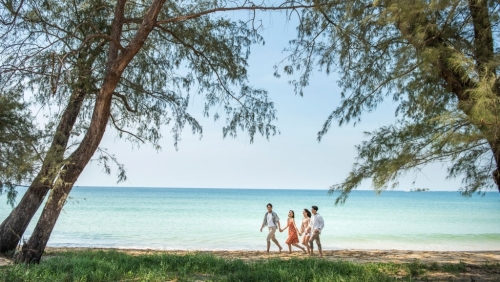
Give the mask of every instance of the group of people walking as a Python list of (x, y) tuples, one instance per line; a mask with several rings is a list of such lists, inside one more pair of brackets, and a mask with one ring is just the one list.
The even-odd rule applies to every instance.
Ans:
[[(270, 202), (267, 206), (267, 210), (260, 231), (262, 232), (264, 226), (268, 226), (269, 232), (267, 239), (267, 252), (269, 252), (272, 240), (278, 247), (281, 253), (282, 248), (275, 236), (276, 231), (278, 230), (282, 232), (288, 228), (288, 237), (285, 243), (288, 245), (290, 254), (292, 250), (292, 246), (294, 246), (313, 257), (313, 244), (315, 240), (321, 258), (323, 256), (320, 238), (321, 231), (324, 226), (324, 221), (321, 215), (319, 215), (317, 206), (312, 206), (311, 211), (304, 209), (302, 213), (304, 217), (299, 230), (296, 225), (294, 211), (290, 210), (288, 214), (287, 225), (282, 230), (278, 215), (272, 210), (273, 206)], [(300, 241), (305, 247), (299, 245), (299, 236), (302, 236), (302, 241)]]

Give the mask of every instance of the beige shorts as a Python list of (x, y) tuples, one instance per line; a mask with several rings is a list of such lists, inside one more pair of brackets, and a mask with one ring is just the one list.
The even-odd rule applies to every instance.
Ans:
[(268, 227), (269, 231), (269, 233), (267, 237), (267, 241), (276, 241), (275, 234), (277, 227)]

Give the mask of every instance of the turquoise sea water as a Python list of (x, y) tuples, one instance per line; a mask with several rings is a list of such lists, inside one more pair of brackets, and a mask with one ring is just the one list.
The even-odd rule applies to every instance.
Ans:
[[(75, 187), (60, 216), (49, 242), (48, 246), (134, 248), (201, 250), (261, 250), (265, 248), (266, 230), (259, 232), (268, 201), (272, 203), (281, 220), (281, 224), (286, 225), (286, 215), (290, 209), (295, 210), (297, 226), (302, 220), (301, 210), (317, 204), (326, 224), (321, 236), (323, 249), (402, 249), (425, 250), (500, 250), (500, 193), (491, 192), (483, 196), (463, 197), (457, 192), (413, 192), (387, 191), (378, 196), (372, 191), (354, 191), (343, 206), (334, 206), (335, 195), (331, 196), (322, 190), (220, 189)], [(12, 208), (5, 204), (5, 196), (0, 196), (0, 220), (6, 219)], [(277, 233), (277, 238), (283, 244), (287, 237), (287, 232)], [(30, 225), (24, 237), (28, 238), (35, 225), (35, 219)]]

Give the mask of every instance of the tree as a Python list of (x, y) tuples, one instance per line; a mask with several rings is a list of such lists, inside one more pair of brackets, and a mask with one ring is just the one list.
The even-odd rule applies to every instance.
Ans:
[(32, 122), (33, 118), (30, 115), (26, 104), (22, 102), (18, 102), (20, 99), (11, 93), (0, 94), (0, 194), (7, 193), (7, 203), (13, 206), (17, 192), (15, 187), (30, 181), (38, 164), (37, 155), (37, 138), (40, 134)]
[[(54, 8), (53, 13), (61, 13), (61, 8), (48, 3), (31, 3), (25, 0), (18, 3), (2, 2), (2, 17), (4, 25), (2, 31), (3, 47), (2, 75), (2, 87), (22, 96), (27, 89), (33, 93), (42, 108), (67, 103), (62, 112), (55, 111), (47, 127), (49, 139), (45, 149), (40, 151), (40, 156), (42, 164), (30, 186), (18, 205), (4, 221), (0, 227), (0, 252), (14, 250), (31, 219), (41, 204), (47, 193), (51, 189), (60, 169), (64, 162), (64, 156), (71, 137), (80, 134), (85, 126), (83, 122), (79, 128), (74, 127), (81, 110), (85, 105), (85, 98), (93, 93), (91, 72), (93, 67), (100, 64), (99, 59), (103, 61), (102, 56), (104, 41), (94, 45), (82, 45), (82, 49), (77, 53), (66, 47), (78, 44), (71, 41), (83, 35), (91, 29), (82, 25), (75, 33), (76, 25), (70, 26), (62, 20), (58, 22), (52, 28), (55, 32), (47, 35), (51, 40), (47, 43), (44, 33), (39, 31), (50, 26), (50, 22), (43, 22), (42, 16), (58, 19), (54, 14), (43, 14), (39, 7), (43, 4), (45, 8)], [(57, 25), (69, 27), (67, 31), (58, 29)], [(103, 21), (103, 17), (95, 17), (96, 21)], [(91, 7), (86, 13), (94, 11)]]
[(496, 0), (438, 1), (383, 0), (379, 1), (334, 1), (312, 11), (305, 11), (299, 27), (298, 39), (292, 42), (290, 64), (284, 67), (284, 73), (300, 72), (300, 79), (293, 81), (297, 92), (301, 94), (308, 83), (309, 74), (317, 68), (328, 73), (336, 70), (340, 75), (341, 103), (327, 119), (318, 135), (318, 141), (324, 136), (335, 120), (341, 126), (350, 122), (359, 123), (363, 113), (375, 110), (380, 103), (389, 98), (398, 103), (395, 114), (398, 119), (395, 125), (385, 126), (367, 135), (370, 139), (357, 146), (358, 157), (346, 180), (332, 186), (330, 191), (341, 191), (336, 203), (345, 201), (350, 191), (360, 185), (363, 180), (371, 178), (373, 187), (378, 191), (398, 185), (398, 177), (409, 171), (416, 171), (430, 162), (442, 162), (448, 165), (447, 178), (463, 177), (461, 191), (465, 196), (497, 186), (500, 190), (500, 82), (499, 74), (500, 2)]
[[(51, 95), (59, 95), (59, 99), (68, 101), (66, 109), (57, 120), (56, 138), (60, 128), (65, 128), (61, 144), (50, 146), (45, 159), (49, 165), (48, 174), (41, 170), (44, 183), (32, 189), (36, 197), (22, 201), (0, 228), (18, 236), (24, 232), (23, 224), (28, 222), (46, 192), (50, 189), (49, 197), (33, 234), (17, 256), (18, 261), (29, 263), (39, 261), (62, 207), (76, 180), (97, 149), (108, 124), (137, 145), (146, 140), (158, 147), (159, 128), (173, 120), (173, 136), (177, 143), (180, 131), (186, 123), (192, 126), (193, 132), (201, 132), (201, 126), (186, 113), (188, 97), (182, 92), (197, 86), (197, 92), (206, 96), (205, 114), (209, 116), (211, 106), (223, 108), (227, 124), (223, 130), (224, 136), (236, 136), (239, 129), (249, 132), (251, 142), (256, 132), (268, 137), (276, 133), (274, 106), (264, 90), (254, 88), (246, 84), (246, 61), (252, 44), (263, 42), (256, 29), (252, 27), (252, 22), (235, 21), (210, 15), (216, 12), (236, 10), (279, 10), (306, 7), (290, 2), (278, 7), (257, 6), (244, 1), (240, 6), (233, 2), (168, 3), (164, 0), (141, 2), (90, 0), (77, 3), (70, 1), (25, 1), (12, 5), (12, 1), (4, 2), (4, 12), (11, 17), (6, 34), (18, 34), (19, 44), (12, 44), (8, 48), (12, 53), (9, 63), (20, 83), (27, 79), (37, 93), (39, 101), (46, 102)], [(27, 68), (25, 59), (20, 59), (18, 47), (36, 49)], [(75, 143), (76, 150), (68, 151), (71, 137)], [(55, 146), (57, 153), (49, 158), (48, 152)], [(71, 120), (64, 119), (69, 108)], [(74, 132), (84, 134), (81, 138), (73, 136)], [(11, 224), (21, 217), (20, 224)], [(30, 211), (25, 213), (25, 206), (30, 206)], [(216, 112), (214, 118), (220, 118)]]

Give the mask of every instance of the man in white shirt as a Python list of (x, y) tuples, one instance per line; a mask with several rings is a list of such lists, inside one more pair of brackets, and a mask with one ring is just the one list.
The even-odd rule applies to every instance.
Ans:
[(312, 211), (312, 216), (310, 222), (310, 224), (311, 236), (309, 240), (310, 250), (310, 256), (314, 255), (313, 254), (313, 243), (315, 239), (317, 241), (316, 242), (320, 256), (321, 257), (323, 256), (322, 251), (320, 237), (321, 230), (324, 228), (324, 221), (322, 217), (318, 212), (317, 214), (318, 208), (317, 206), (312, 206), (311, 213)]
[(267, 212), (265, 213), (263, 223), (260, 229), (261, 233), (263, 228), (263, 227), (267, 225), (269, 229), (269, 233), (267, 237), (267, 252), (268, 254), (270, 249), (271, 239), (279, 248), (279, 252), (281, 252), (282, 248), (276, 238), (275, 235), (277, 228), (281, 229), (278, 215), (274, 212), (272, 210), (272, 204), (270, 203), (268, 204), (267, 205)]

